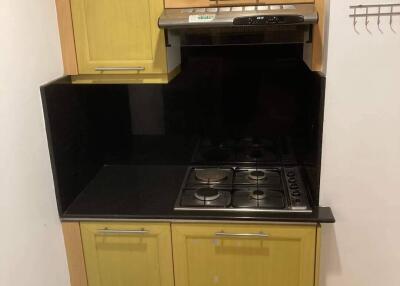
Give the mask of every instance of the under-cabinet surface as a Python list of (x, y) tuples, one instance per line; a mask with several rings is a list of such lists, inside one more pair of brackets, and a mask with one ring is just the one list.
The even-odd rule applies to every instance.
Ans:
[(165, 8), (172, 8), (195, 7), (209, 7), (222, 6), (245, 5), (251, 5), (274, 4), (282, 4), (305, 3), (313, 3), (315, 0), (165, 0)]

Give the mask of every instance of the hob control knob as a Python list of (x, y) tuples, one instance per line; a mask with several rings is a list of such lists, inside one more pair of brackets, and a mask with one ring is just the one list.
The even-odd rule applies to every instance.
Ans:
[(295, 176), (295, 172), (293, 171), (288, 171), (287, 174), (288, 177), (294, 177)]

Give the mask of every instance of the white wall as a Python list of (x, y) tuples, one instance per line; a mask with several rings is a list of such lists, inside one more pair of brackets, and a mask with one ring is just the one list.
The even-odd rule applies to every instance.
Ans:
[(0, 0), (0, 285), (25, 286), (60, 286), (69, 285), (64, 247), (60, 224), (57, 213), (43, 119), (39, 90), (41, 84), (62, 74), (62, 67), (54, 0)]
[[(327, 81), (325, 128), (324, 140), (321, 195), (321, 203), (332, 206), (338, 222), (333, 226), (325, 226), (323, 234), (322, 269), (321, 286), (353, 286), (400, 285), (400, 89), (400, 17), (396, 18), (397, 35), (391, 31), (387, 22), (382, 23), (383, 35), (377, 30), (376, 19), (370, 19), (371, 34), (365, 31), (364, 23), (358, 23), (359, 36), (353, 30), (352, 20), (348, 17), (350, 4), (366, 4), (368, 1), (359, 1), (333, 0), (331, 4)], [(371, 1), (369, 3), (378, 3), (383, 1)]]

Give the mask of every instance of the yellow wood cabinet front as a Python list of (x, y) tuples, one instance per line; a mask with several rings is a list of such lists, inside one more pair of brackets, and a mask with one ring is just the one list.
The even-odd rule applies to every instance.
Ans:
[(314, 286), (316, 226), (248, 225), (223, 225), (173, 224), (172, 228), (175, 276), (175, 286), (200, 286), (209, 285), (232, 286)]
[(172, 260), (171, 239), (170, 224), (154, 223), (92, 223), (81, 223), (81, 231), (86, 267), (88, 282), (88, 286), (130, 286), (134, 285), (147, 286), (174, 286)]
[(79, 74), (158, 74), (167, 73), (166, 50), (163, 30), (158, 29), (158, 18), (162, 13), (164, 6), (164, 0), (71, 0), (72, 15)]

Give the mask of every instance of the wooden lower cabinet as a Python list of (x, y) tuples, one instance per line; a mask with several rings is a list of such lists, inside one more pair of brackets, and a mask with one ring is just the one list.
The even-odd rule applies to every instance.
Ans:
[(242, 224), (171, 223), (89, 222), (64, 222), (63, 227), (71, 277), (71, 286), (207, 286), (211, 285), (230, 286), (318, 286), (318, 277), (320, 226), (316, 225)]
[(316, 226), (244, 225), (223, 225), (173, 224), (172, 228), (175, 278), (175, 286), (200, 286), (209, 285), (232, 286), (314, 286)]
[(85, 258), (88, 286), (131, 286), (135, 285), (146, 286), (174, 286), (173, 275), (170, 224), (144, 223), (81, 223), (81, 231), (84, 256)]

